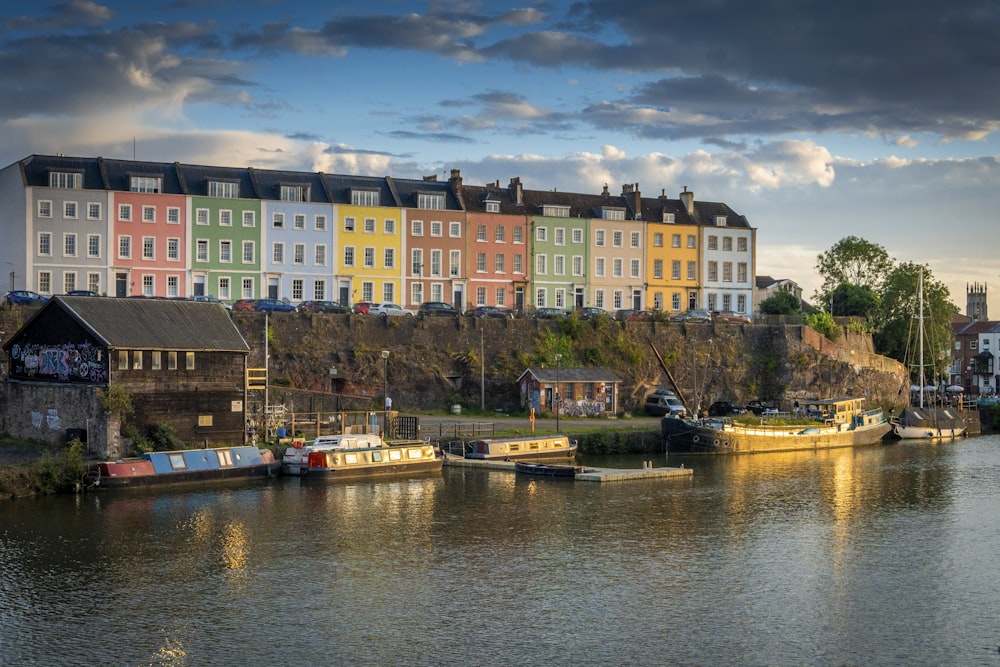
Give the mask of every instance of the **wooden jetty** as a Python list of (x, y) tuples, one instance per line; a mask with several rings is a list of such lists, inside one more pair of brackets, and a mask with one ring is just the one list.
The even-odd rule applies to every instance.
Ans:
[[(689, 477), (693, 474), (693, 470), (688, 468), (660, 467), (650, 466), (640, 469), (599, 468), (586, 465), (582, 471), (577, 471), (574, 478), (577, 481), (605, 483), (629, 481), (645, 479), (655, 479)], [(499, 461), (468, 459), (453, 455), (445, 455), (444, 466), (477, 468), (503, 472), (515, 473), (515, 463), (511, 461)]]

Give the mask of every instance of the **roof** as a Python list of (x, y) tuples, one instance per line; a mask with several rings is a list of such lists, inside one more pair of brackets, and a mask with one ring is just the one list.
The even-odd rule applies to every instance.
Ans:
[(528, 367), (518, 378), (518, 383), (528, 373), (540, 381), (547, 382), (555, 382), (557, 378), (560, 383), (567, 382), (593, 382), (620, 383), (622, 379), (609, 369), (598, 367)]
[[(55, 308), (62, 311), (110, 349), (140, 349), (249, 352), (249, 346), (225, 309), (214, 303), (177, 300), (79, 296), (55, 296), (22, 327), (21, 331), (27, 330), (33, 322)], [(8, 340), (5, 348), (11, 345), (18, 335)]]

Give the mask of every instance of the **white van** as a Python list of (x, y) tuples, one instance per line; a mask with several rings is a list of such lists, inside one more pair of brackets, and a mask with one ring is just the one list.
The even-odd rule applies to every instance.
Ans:
[(669, 415), (675, 417), (684, 417), (686, 414), (686, 410), (682, 403), (671, 392), (669, 395), (656, 391), (647, 398), (645, 404), (645, 410), (647, 414), (654, 416), (662, 416)]

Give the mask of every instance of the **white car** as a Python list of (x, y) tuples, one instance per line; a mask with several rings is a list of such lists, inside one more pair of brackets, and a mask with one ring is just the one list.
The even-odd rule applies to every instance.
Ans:
[(387, 302), (383, 302), (374, 305), (369, 308), (368, 314), (385, 317), (390, 316), (415, 316), (414, 312), (394, 303)]

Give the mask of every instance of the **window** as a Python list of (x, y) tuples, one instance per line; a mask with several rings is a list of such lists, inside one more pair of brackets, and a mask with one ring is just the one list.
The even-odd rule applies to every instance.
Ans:
[(709, 261), (708, 264), (708, 275), (707, 279), (710, 281), (718, 281), (718, 263), (715, 261)]
[(487, 213), (499, 213), (500, 209), (500, 205), (499, 202), (493, 201), (487, 201), (485, 207)]
[(733, 267), (731, 262), (723, 262), (722, 280), (725, 282), (732, 282), (733, 278)]
[(219, 261), (225, 263), (232, 263), (232, 242), (228, 240), (219, 240)]
[(615, 309), (621, 309), (623, 304), (623, 292), (620, 290), (614, 290), (612, 294), (612, 307)]
[(284, 243), (280, 242), (276, 242), (272, 244), (272, 256), (271, 260), (273, 264), (284, 264)]
[(478, 252), (476, 255), (476, 271), (479, 273), (486, 273), (486, 252)]
[(542, 215), (549, 217), (569, 217), (570, 213), (570, 206), (550, 205), (542, 205)]
[(293, 229), (298, 230), (306, 230), (306, 218), (304, 214), (295, 214), (293, 217)]
[(314, 299), (320, 300), (324, 300), (326, 297), (326, 289), (325, 291), (326, 284), (325, 280), (315, 280), (313, 286), (313, 295)]
[(554, 275), (565, 275), (565, 255), (555, 255), (553, 258), (553, 271)]
[(733, 247), (732, 241), (732, 237), (727, 236), (723, 238), (723, 245), (722, 247), (723, 251), (732, 251)]
[(168, 207), (166, 210), (166, 220), (167, 224), (180, 224), (180, 207)]
[(708, 238), (708, 250), (718, 250), (718, 237), (714, 235), (710, 235)]
[(681, 308), (681, 295), (678, 291), (671, 294), (671, 309), (674, 311), (679, 311)]
[(612, 243), (613, 247), (618, 248), (623, 248), (623, 239), (624, 235), (621, 230), (615, 230), (612, 234)]
[(120, 221), (132, 221), (131, 209), (131, 205), (127, 204), (120, 204), (118, 207), (118, 217)]
[(345, 267), (355, 267), (355, 248), (352, 246), (345, 246), (344, 250), (344, 254), (343, 263)]
[(613, 258), (613, 267), (612, 271), (615, 278), (619, 278), (623, 277), (623, 260), (620, 258)]
[(52, 235), (48, 232), (43, 232), (38, 234), (38, 254), (41, 256), (52, 256), (52, 249), (51, 245), (52, 241)]
[(741, 237), (737, 239), (737, 250), (740, 252), (746, 252), (748, 247), (748, 239), (745, 237)]
[(747, 311), (747, 304), (746, 295), (742, 294), (737, 294), (737, 304), (736, 308), (737, 312), (746, 313)]
[(184, 352), (185, 358), (185, 366), (186, 370), (195, 370), (195, 352), (191, 351), (186, 351), (188, 352)]
[(159, 350), (151, 352), (151, 370), (161, 370), (162, 364), (162, 354)]
[(696, 236), (692, 234), (687, 236), (687, 247), (690, 249), (696, 249)]
[(640, 236), (640, 232), (636, 231), (630, 232), (630, 247), (634, 249), (640, 248), (640, 244), (641, 240)]
[[(179, 297), (179, 278), (175, 275), (169, 275), (166, 279), (166, 283), (167, 291), (166, 296), (172, 298)], [(156, 356), (158, 357), (158, 352)]]
[(139, 176), (132, 176), (130, 179), (130, 191), (141, 193), (160, 193), (162, 190), (161, 178), (157, 177)]
[(131, 259), (131, 237), (126, 235), (118, 236), (118, 259)]
[(602, 289), (597, 289), (594, 293), (594, 306), (600, 308), (605, 308), (605, 291)]
[(383, 283), (383, 300), (388, 302), (392, 302), (395, 300), (394, 293), (394, 284), (389, 282)]
[(51, 293), (51, 273), (47, 271), (43, 271), (38, 273), (38, 291), (44, 294)]
[(421, 249), (413, 249), (411, 252), (411, 275), (421, 275), (423, 267), (423, 253)]
[(72, 201), (66, 201), (63, 205), (64, 210), (63, 217), (67, 219), (76, 219), (78, 215), (77, 208), (77, 203)]
[(596, 257), (595, 260), (595, 276), (600, 277), (604, 277), (606, 272), (606, 259), (602, 257)]
[(441, 276), (442, 266), (442, 251), (436, 249), (431, 251), (430, 255), (431, 259), (430, 276)]
[(101, 236), (98, 234), (90, 234), (87, 238), (87, 256), (90, 258), (101, 258)]
[(354, 217), (345, 217), (344, 222), (344, 230), (350, 232), (354, 232), (356, 228), (356, 221)]
[(675, 213), (662, 213), (662, 220), (664, 223), (673, 224), (675, 221)]
[(299, 202), (304, 201), (308, 201), (308, 188), (301, 185), (282, 185), (280, 189), (280, 199), (283, 201)]
[(495, 229), (494, 236), (494, 241), (497, 243), (505, 243), (506, 241), (505, 229), (506, 229), (504, 225), (497, 225)]
[(663, 238), (664, 238), (662, 233), (653, 233), (653, 247), (663, 247)]
[(145, 236), (142, 239), (142, 258), (145, 260), (155, 260), (155, 237)]
[(566, 242), (565, 228), (554, 228), (554, 244), (558, 246), (565, 246)]
[(687, 280), (692, 281), (696, 280), (696, 262), (692, 260), (687, 262)]
[(535, 240), (538, 242), (547, 242), (548, 238), (547, 229), (546, 227), (537, 227), (536, 230)]
[(232, 211), (227, 209), (223, 209), (219, 211), (219, 226), (231, 227), (233, 218), (232, 215)]
[(380, 205), (380, 201), (379, 192), (375, 190), (352, 190), (351, 195), (351, 204), (357, 206), (363, 206), (376, 207)]
[(543, 288), (536, 288), (535, 303), (536, 307), (541, 308), (546, 307), (546, 300), (547, 290)]
[(362, 301), (374, 301), (374, 284), (370, 281), (362, 281)]
[(304, 289), (304, 281), (301, 279), (292, 279), (292, 300), (299, 301), (303, 299)]
[(513, 243), (518, 244), (523, 244), (523, 228), (519, 226), (513, 227)]
[(254, 285), (254, 280), (251, 278), (243, 278), (241, 284), (242, 298), (254, 298), (255, 294)]
[(460, 267), (461, 251), (457, 250), (450, 250), (450, 275), (453, 277), (460, 275)]
[(630, 259), (630, 278), (638, 278), (640, 275), (640, 259)]
[(82, 173), (60, 172), (49, 172), (49, 187), (65, 189), (78, 189), (82, 188)]
[(461, 222), (449, 222), (449, 237), (454, 238), (461, 238)]
[(364, 249), (363, 266), (366, 268), (375, 268), (375, 248), (371, 247), (365, 247)]
[(494, 272), (500, 274), (505, 273), (505, 255), (502, 253), (496, 253), (494, 260)]
[(574, 255), (571, 261), (571, 265), (572, 275), (577, 276), (583, 276), (583, 257), (580, 255)]
[[(177, 351), (168, 351), (167, 355), (168, 361), (168, 370), (177, 370)], [(120, 367), (122, 362), (119, 362)]]
[(87, 289), (96, 293), (100, 293), (101, 289), (101, 279), (100, 273), (88, 273), (87, 278)]
[(395, 267), (395, 256), (393, 248), (386, 248), (384, 251), (384, 268), (388, 268), (390, 269)]
[(604, 247), (606, 244), (606, 231), (602, 229), (596, 229), (595, 232), (595, 246), (600, 247)]
[(227, 300), (231, 298), (231, 285), (229, 277), (220, 277), (218, 283), (218, 299)]
[(715, 218), (715, 226), (723, 227), (727, 225), (727, 217), (723, 215), (716, 215)]
[(364, 225), (363, 229), (364, 233), (372, 234), (375, 233), (376, 223), (375, 218), (365, 218), (363, 225)]
[(625, 210), (618, 208), (606, 208), (602, 207), (600, 211), (602, 219), (606, 220), (621, 221), (625, 220)]
[(395, 235), (395, 219), (388, 218), (383, 220), (383, 230), (384, 234), (391, 235)]
[(63, 291), (66, 293), (70, 292), (76, 289), (76, 272), (65, 272), (63, 278)]
[(200, 208), (196, 210), (196, 224), (201, 225), (209, 225), (209, 209)]
[(738, 282), (742, 283), (746, 283), (748, 280), (748, 264), (744, 262), (737, 263), (737, 278)]
[(142, 292), (143, 296), (149, 297), (154, 296), (155, 292), (154, 276), (148, 274), (142, 275)]
[(102, 206), (100, 203), (95, 202), (91, 202), (87, 204), (87, 220), (98, 220), (101, 218)]
[(543, 254), (538, 254), (540, 255), (536, 255), (536, 264), (535, 271), (537, 275), (547, 275), (547, 256)]
[(476, 242), (485, 242), (487, 239), (487, 226), (484, 224), (478, 224), (476, 232)]
[(443, 233), (443, 227), (441, 221), (431, 221), (431, 230), (430, 235), (433, 237), (441, 237)]
[(681, 248), (681, 234), (673, 234), (671, 238), (671, 247), (676, 248)]
[(167, 238), (167, 261), (179, 261), (180, 257), (179, 253), (180, 243), (180, 239), (175, 237)]
[(325, 266), (327, 263), (327, 247), (323, 244), (317, 244), (314, 249), (314, 262), (315, 266)]
[(256, 218), (255, 211), (243, 211), (242, 216), (242, 223), (243, 227), (256, 227)]
[(486, 287), (476, 287), (476, 305), (479, 306), (486, 305)]
[(232, 199), (239, 198), (239, 183), (235, 182), (215, 181), (209, 181), (208, 196), (218, 198), (225, 198)]
[(512, 272), (516, 274), (523, 274), (523, 254), (514, 254), (513, 259)]
[(653, 261), (653, 278), (658, 280), (663, 278), (663, 259), (657, 259)]
[(293, 264), (298, 265), (305, 265), (305, 244), (297, 243), (293, 245)]
[(196, 242), (196, 261), (201, 262), (206, 262), (209, 260), (208, 251), (208, 240), (204, 239), (198, 239)]
[(45, 218), (52, 218), (52, 200), (38, 200), (38, 217)]
[(411, 236), (423, 236), (423, 220), (411, 220)]
[(506, 305), (506, 289), (502, 287), (498, 287), (495, 291), (495, 305), (502, 307)]
[(671, 279), (676, 280), (680, 280), (681, 276), (681, 260), (672, 260), (671, 265)]
[(245, 264), (251, 264), (255, 263), (255, 241), (245, 240), (242, 243), (242, 262)]
[(418, 193), (418, 209), (428, 209), (441, 210), (445, 209), (445, 194), (430, 194)]
[(147, 223), (155, 223), (156, 219), (156, 211), (155, 207), (151, 206), (142, 206), (142, 222)]

